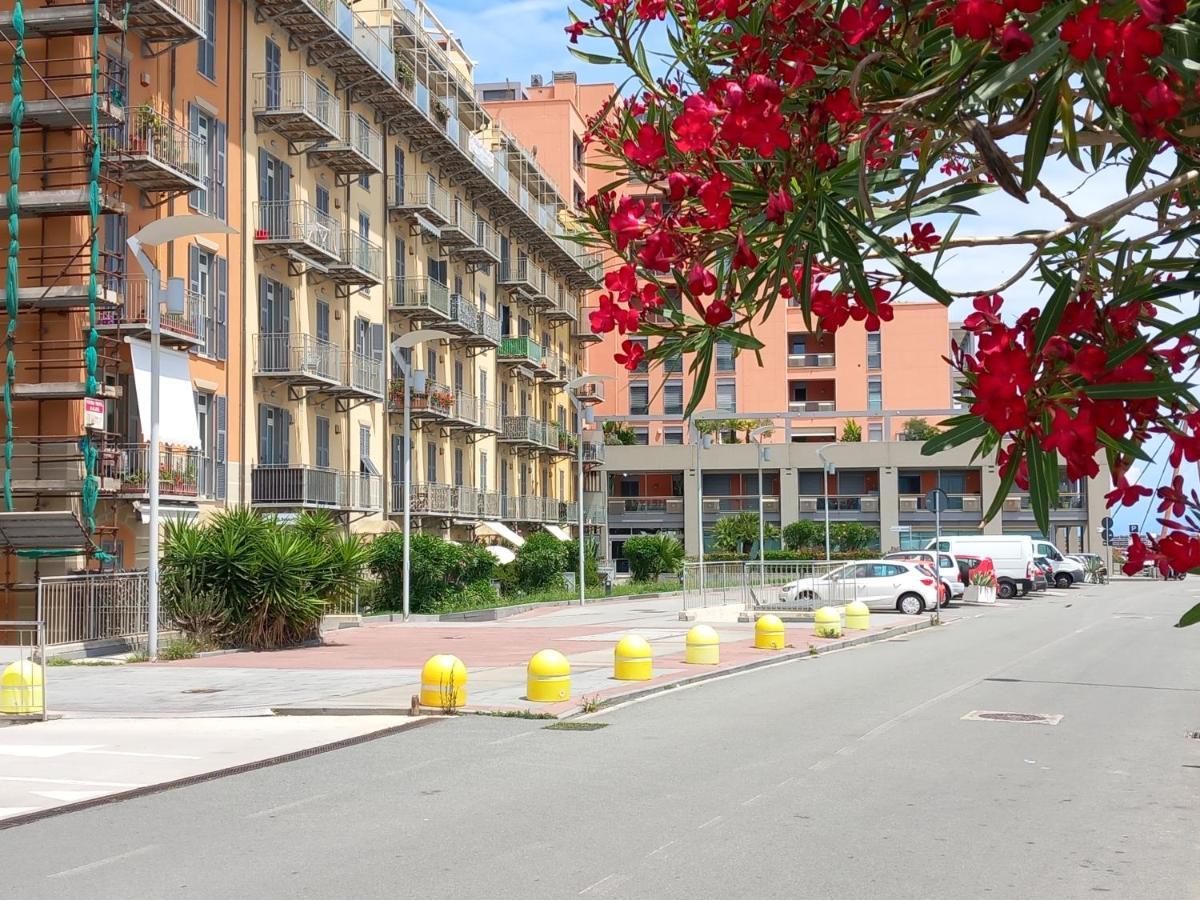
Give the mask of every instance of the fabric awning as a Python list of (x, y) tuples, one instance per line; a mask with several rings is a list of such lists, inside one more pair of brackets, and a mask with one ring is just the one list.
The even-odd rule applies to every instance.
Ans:
[(507, 526), (498, 521), (489, 520), (478, 523), (478, 527), (486, 529), (517, 547), (521, 546), (525, 543), (525, 539), (520, 535)]
[[(159, 376), (159, 440), (162, 445), (189, 447), (200, 447), (201, 443), (188, 356), (180, 351), (161, 349)], [(151, 349), (148, 341), (126, 338), (131, 350), (139, 416), (143, 437), (148, 441), (151, 424)]]
[[(159, 512), (161, 522), (170, 519), (193, 519), (198, 516), (199, 510), (196, 506), (165, 504), (160, 503)], [(148, 524), (150, 520), (150, 502), (135, 501), (134, 506), (141, 524)]]
[(545, 530), (561, 541), (567, 541), (571, 540), (570, 536), (564, 529), (559, 526), (551, 524), (545, 524), (544, 526)]
[(485, 548), (500, 564), (507, 564), (513, 562), (516, 557), (516, 553), (507, 547), (496, 545), (490, 545)]

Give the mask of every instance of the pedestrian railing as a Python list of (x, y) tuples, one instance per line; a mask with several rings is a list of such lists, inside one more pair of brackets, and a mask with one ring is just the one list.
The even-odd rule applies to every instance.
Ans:
[[(147, 634), (149, 608), (148, 571), (121, 572), (47, 577), (40, 578), (37, 586), (39, 617), (44, 623), (46, 643), (51, 646), (121, 638), (135, 638)], [(160, 606), (159, 627), (168, 625), (168, 618)]]

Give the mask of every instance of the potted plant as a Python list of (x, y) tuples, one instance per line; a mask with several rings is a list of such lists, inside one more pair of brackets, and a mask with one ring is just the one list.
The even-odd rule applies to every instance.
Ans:
[(452, 393), (448, 391), (433, 391), (430, 395), (430, 403), (444, 412), (448, 412), (453, 404), (454, 397)]
[(444, 102), (437, 98), (434, 98), (431, 105), (433, 113), (439, 123), (445, 124), (449, 116), (449, 109)]
[(131, 493), (139, 493), (144, 492), (147, 480), (147, 476), (145, 472), (140, 470), (136, 470), (126, 474), (123, 478), (121, 488), (122, 492)]
[(981, 571), (977, 569), (970, 574), (970, 584), (966, 587), (963, 598), (964, 602), (988, 604), (995, 602), (997, 582), (994, 571)]

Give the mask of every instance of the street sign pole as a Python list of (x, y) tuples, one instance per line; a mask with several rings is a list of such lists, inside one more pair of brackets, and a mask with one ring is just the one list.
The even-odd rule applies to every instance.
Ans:
[[(934, 487), (926, 496), (926, 506), (935, 513), (935, 539), (932, 566), (937, 587), (935, 602), (935, 610), (932, 617), (933, 624), (940, 624), (941, 592), (942, 583), (940, 561), (940, 514), (943, 507), (948, 502), (948, 496), (942, 489)], [(947, 585), (947, 603), (950, 598), (949, 593), (950, 589)]]

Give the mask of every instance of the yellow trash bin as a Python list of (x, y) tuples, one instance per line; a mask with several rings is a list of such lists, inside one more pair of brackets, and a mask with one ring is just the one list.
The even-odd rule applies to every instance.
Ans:
[(826, 606), (817, 610), (814, 616), (814, 632), (817, 636), (827, 638), (834, 638), (842, 636), (842, 625), (840, 612), (837, 608)]
[(860, 601), (853, 601), (845, 607), (845, 628), (848, 630), (868, 630), (870, 614), (867, 606)]
[(754, 647), (758, 649), (777, 650), (785, 649), (785, 628), (781, 619), (774, 615), (768, 614), (760, 617), (755, 624), (755, 634)]
[(42, 666), (30, 660), (19, 660), (8, 665), (0, 676), (0, 712), (12, 715), (41, 715), (44, 711), (44, 687)]
[(648, 680), (652, 678), (652, 651), (647, 641), (639, 635), (627, 635), (618, 642), (614, 651), (614, 678), (618, 680)]
[(570, 699), (571, 693), (570, 664), (564, 655), (553, 649), (538, 651), (530, 660), (527, 667), (527, 699), (534, 702), (557, 702)]
[(687, 664), (706, 665), (719, 665), (719, 637), (716, 631), (708, 625), (700, 624), (689, 629), (686, 638), (686, 649), (685, 660)]
[(426, 662), (422, 670), (421, 680), (420, 701), (422, 706), (445, 710), (462, 708), (466, 704), (467, 696), (466, 686), (467, 672), (465, 665), (455, 656), (447, 654), (440, 654), (432, 657)]

